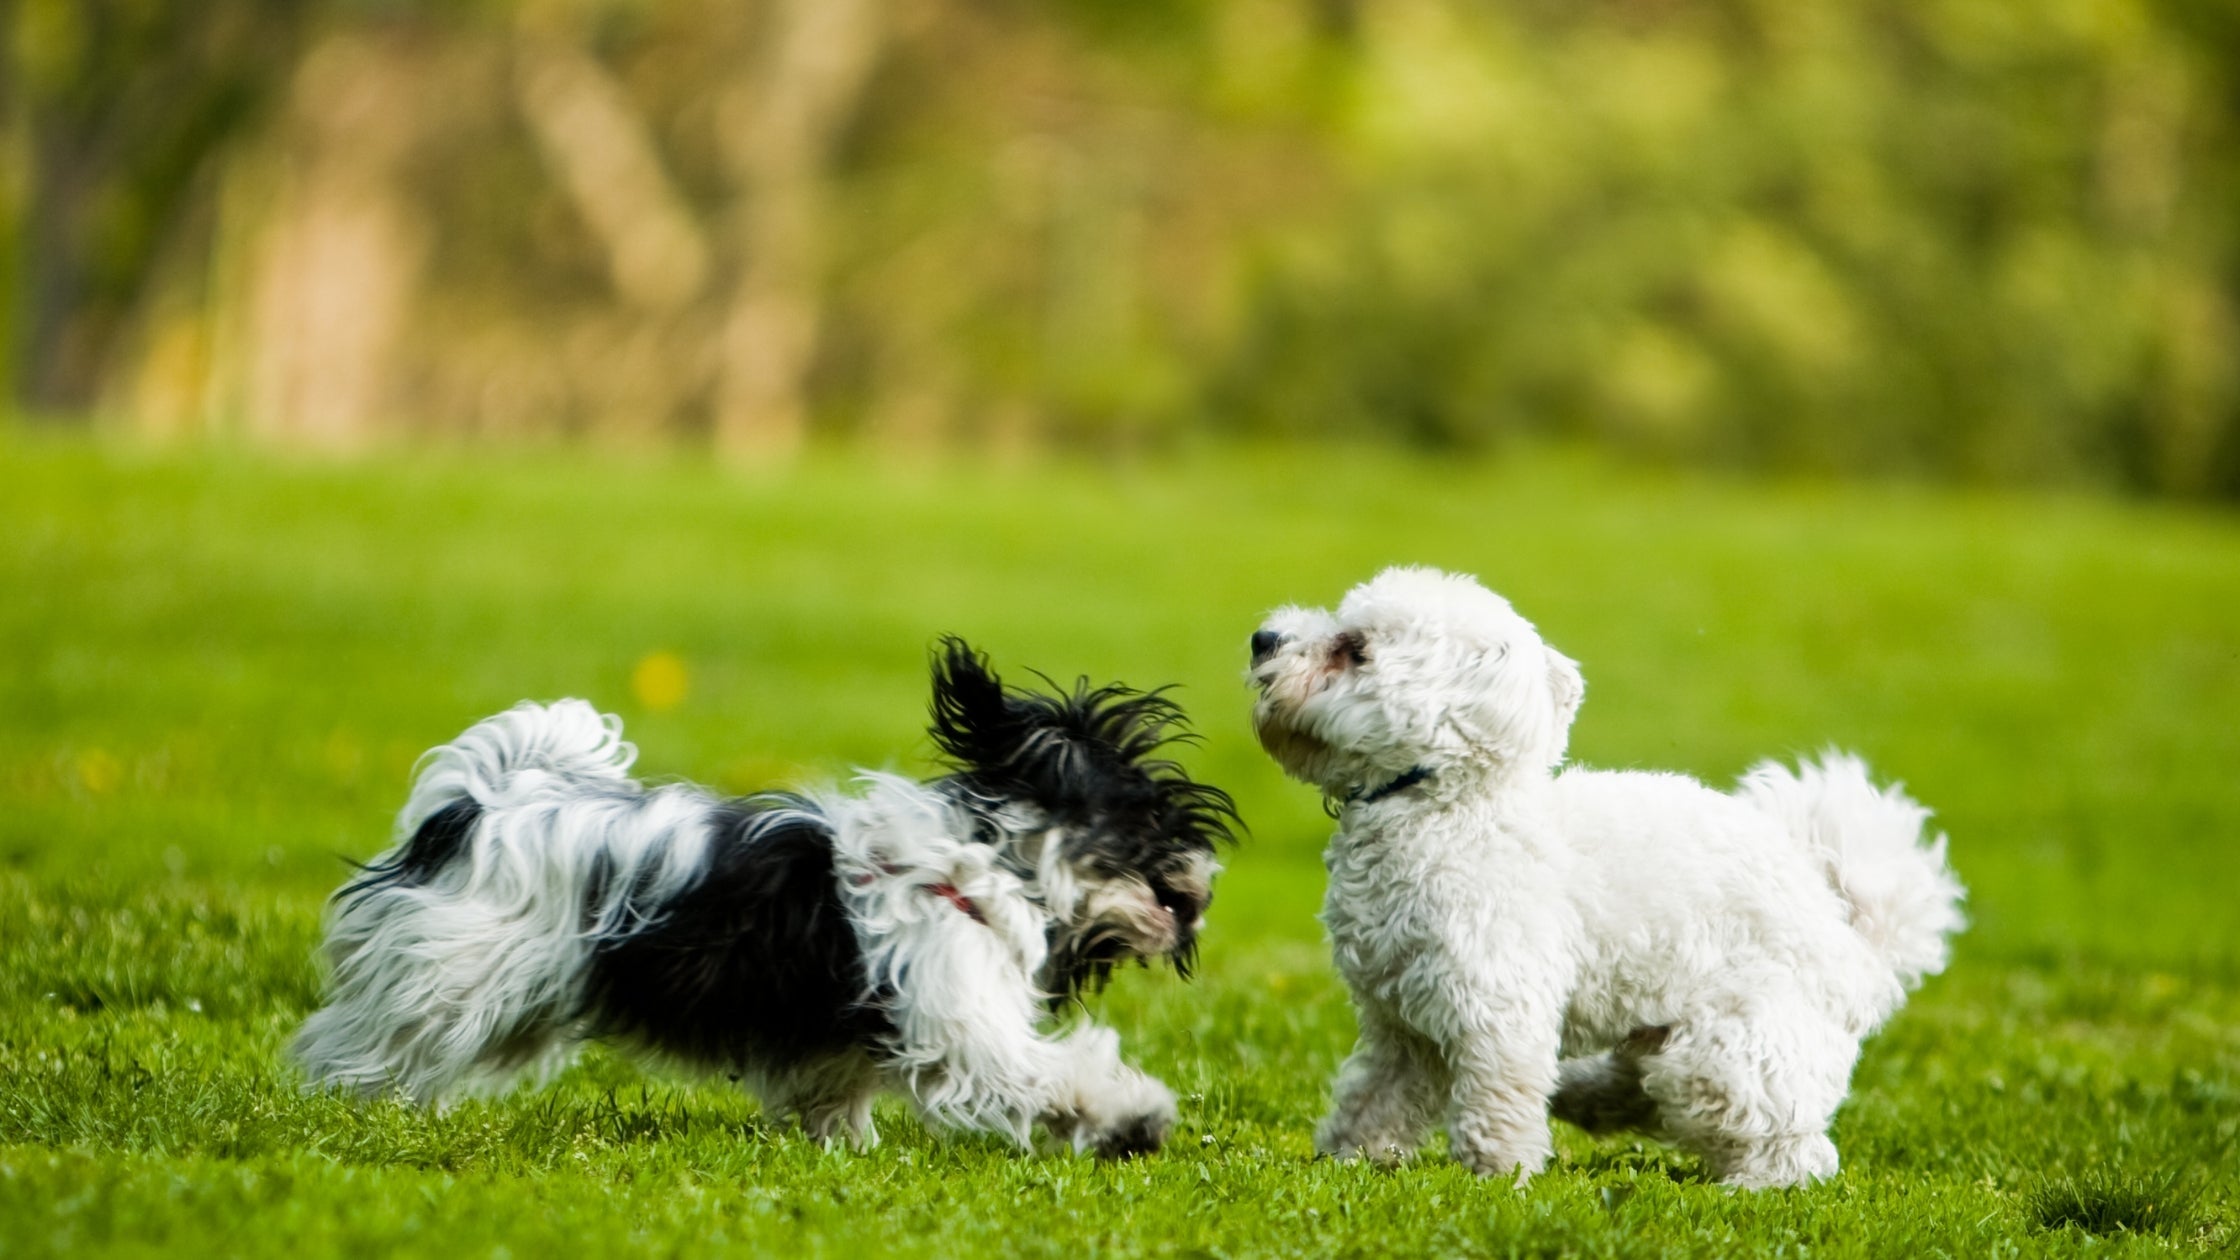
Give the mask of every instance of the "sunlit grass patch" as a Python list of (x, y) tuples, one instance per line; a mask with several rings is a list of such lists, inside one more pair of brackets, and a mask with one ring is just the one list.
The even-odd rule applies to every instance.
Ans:
[[(1032, 1256), (2216, 1254), (2240, 1242), (2240, 848), (2240, 523), (2090, 503), (1674, 482), (1549, 461), (1490, 470), (1349, 459), (1345, 496), (1300, 496), (1331, 469), (1298, 455), (1234, 456), (1117, 476), (1065, 465), (943, 478), (814, 461), (786, 480), (555, 459), (336, 468), (0, 448), (0, 1255), (677, 1254)], [(320, 991), (314, 954), (324, 896), (381, 845), (418, 751), (521, 699), (582, 695), (622, 715), (646, 773), (750, 790), (845, 775), (852, 765), (924, 770), (925, 648), (942, 631), (968, 634), (1004, 666), (1178, 688), (1204, 740), (1181, 754), (1195, 773), (1234, 791), (1252, 831), (1218, 883), (1197, 981), (1129, 969), (1094, 1010), (1183, 1101), (1170, 1148), (1124, 1166), (928, 1133), (900, 1104), (882, 1103), (875, 1151), (830, 1151), (776, 1124), (727, 1081), (679, 1079), (596, 1050), (543, 1086), (438, 1112), (303, 1092), (284, 1049)], [(1313, 1159), (1310, 1137), (1353, 1023), (1315, 922), (1329, 819), (1259, 753), (1245, 724), (1244, 637), (1274, 603), (1330, 599), (1381, 564), (1408, 559), (1472, 570), (1512, 597), (1589, 678), (1573, 752), (1586, 761), (1731, 776), (1756, 757), (1843, 743), (1935, 808), (1972, 901), (1954, 963), (1867, 1044), (1835, 1131), (1844, 1171), (1814, 1188), (1740, 1195), (1705, 1182), (1699, 1162), (1652, 1141), (1557, 1132), (1557, 1162), (1524, 1190), (1472, 1180), (1433, 1147), (1389, 1171)]]

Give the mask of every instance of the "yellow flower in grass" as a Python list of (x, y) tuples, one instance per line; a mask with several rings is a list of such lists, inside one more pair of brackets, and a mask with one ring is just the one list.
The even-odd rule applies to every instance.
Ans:
[(674, 652), (662, 650), (650, 653), (638, 662), (632, 672), (630, 685), (633, 696), (642, 707), (651, 712), (664, 712), (674, 709), (684, 701), (689, 691), (689, 672), (683, 659)]
[(100, 748), (89, 748), (79, 753), (76, 766), (79, 781), (87, 792), (98, 795), (107, 793), (119, 787), (124, 767), (115, 756)]

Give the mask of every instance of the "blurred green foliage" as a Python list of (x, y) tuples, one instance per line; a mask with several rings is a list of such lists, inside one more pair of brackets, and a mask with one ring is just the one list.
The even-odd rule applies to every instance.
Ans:
[(4, 272), (16, 292), (0, 325), (13, 333), (10, 381), (16, 400), (35, 407), (83, 406), (96, 392), (155, 269), (161, 251), (208, 210), (195, 202), (214, 152), (252, 123), (260, 99), (285, 60), (301, 10), (284, 0), (217, 0), (212, 4), (178, 5), (152, 0), (15, 0), (6, 63), (12, 165), (4, 208), (13, 257)]
[(765, 455), (824, 438), (888, 447), (1169, 447), (1202, 433), (1383, 440), (1459, 451), (1554, 439), (1733, 467), (2078, 482), (2187, 496), (2240, 497), (2240, 9), (2217, 0), (1379, 0), (1075, 0), (1048, 6), (1005, 0), (484, 0), (471, 6), (353, 0), (20, 0), (7, 12), (9, 389), (17, 404), (172, 434), (227, 433), (345, 447), (442, 434), (676, 442)]
[(1413, 7), (1364, 56), (1342, 138), (1354, 188), (1328, 233), (1299, 239), (1270, 264), (1227, 381), (1230, 406), (1262, 424), (1361, 430), (1397, 425), (1421, 439), (1473, 444), (1549, 429), (1692, 457), (1836, 468), (1924, 469), (1991, 477), (2064, 476), (2095, 468), (2129, 484), (2192, 492), (2240, 490), (2234, 297), (2240, 278), (2240, 169), (2233, 107), (2240, 21), (2229, 6), (2188, 16), (2154, 3), (2015, 5), (1996, 0), (1885, 4), (1720, 2)]

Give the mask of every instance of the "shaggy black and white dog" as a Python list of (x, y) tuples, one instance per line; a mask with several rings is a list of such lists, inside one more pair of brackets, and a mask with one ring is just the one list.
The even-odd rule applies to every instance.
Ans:
[(1127, 960), (1169, 959), (1186, 976), (1233, 808), (1221, 790), (1191, 780), (1161, 749), (1184, 731), (1181, 711), (1162, 695), (1113, 686), (1040, 694), (1006, 688), (981, 654), (950, 638), (935, 651), (931, 732), (951, 771), (928, 782), (866, 772), (854, 791), (726, 799), (685, 783), (648, 788), (626, 774), (635, 754), (615, 719), (578, 700), (522, 705), (480, 723), (426, 757), (398, 822), (399, 842), (334, 897), (326, 939), (333, 998), (301, 1030), (294, 1051), (315, 1084), (434, 1102), (553, 1070), (585, 1039), (609, 1039), (680, 1065), (730, 1074), (816, 1137), (872, 1143), (871, 1102), (882, 1089), (903, 1091), (931, 1122), (1028, 1138), (1035, 1122), (1077, 1147), (1117, 1156), (1158, 1148), (1175, 1114), (1170, 1091), (1120, 1058), (1116, 1033), (1091, 1023), (1050, 1031), (1044, 1017)]

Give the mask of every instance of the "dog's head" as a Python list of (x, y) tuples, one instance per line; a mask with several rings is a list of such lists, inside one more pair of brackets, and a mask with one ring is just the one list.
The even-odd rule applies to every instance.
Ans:
[(1120, 961), (1166, 957), (1187, 977), (1210, 894), (1218, 844), (1232, 839), (1236, 813), (1226, 792), (1193, 780), (1162, 750), (1189, 737), (1180, 708), (1162, 694), (1079, 682), (1070, 690), (1027, 691), (1006, 687), (983, 656), (958, 639), (947, 638), (937, 647), (933, 667), (932, 736), (953, 769), (947, 781), (988, 821), (994, 839), (1036, 884), (1050, 920), (1048, 955), (1039, 981), (1060, 1000), (1101, 985)]
[(1335, 796), (1360, 793), (1419, 770), (1438, 774), (1475, 768), (1500, 773), (1543, 772), (1560, 763), (1585, 686), (1576, 663), (1544, 644), (1532, 624), (1471, 577), (1424, 568), (1394, 567), (1349, 592), (1335, 612), (1288, 607), (1274, 611), (1252, 637), (1250, 678), (1260, 692), (1252, 715), (1259, 740), (1286, 772)]

